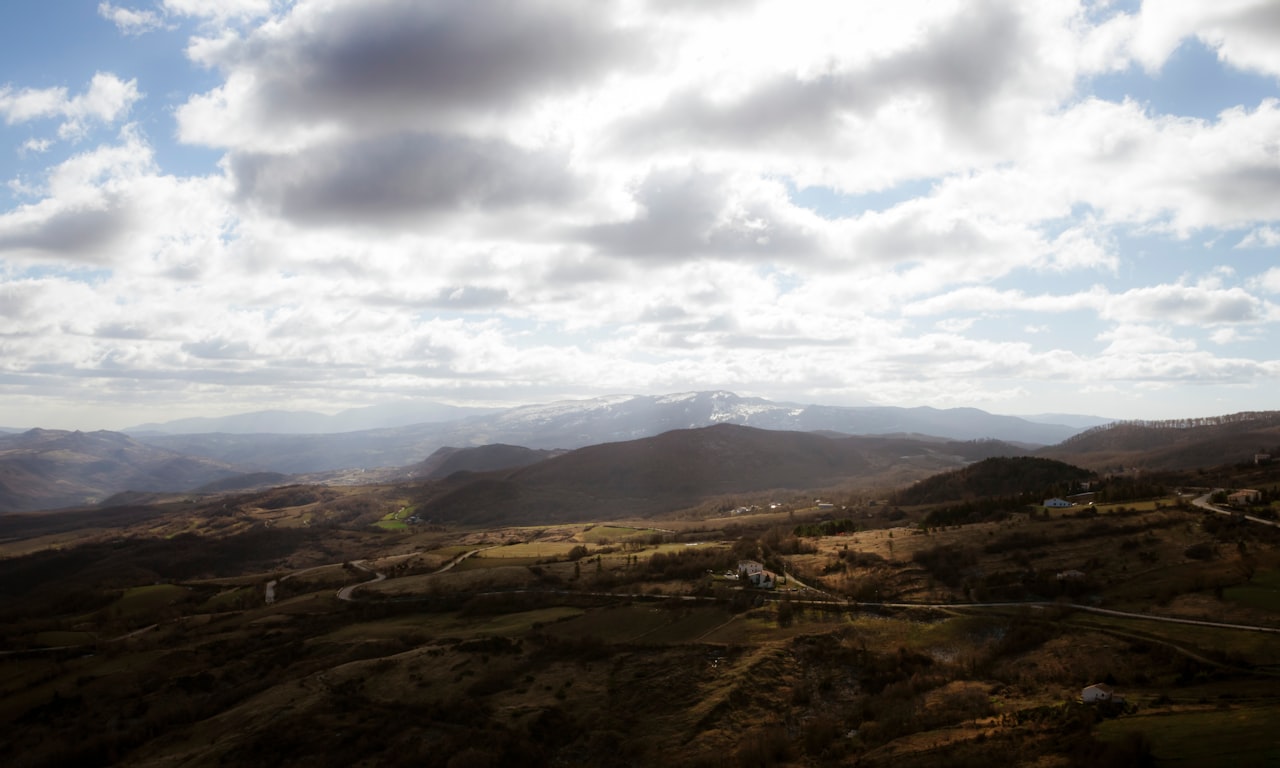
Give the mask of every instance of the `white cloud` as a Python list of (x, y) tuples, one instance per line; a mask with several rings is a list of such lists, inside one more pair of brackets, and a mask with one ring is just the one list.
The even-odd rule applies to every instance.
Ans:
[(231, 21), (246, 21), (269, 16), (273, 8), (273, 0), (163, 0), (163, 7), (165, 12), (172, 15), (192, 17), (211, 20), (220, 23)]
[(1258, 277), (1256, 281), (1257, 285), (1262, 289), (1274, 294), (1280, 294), (1280, 267), (1273, 267)]
[(1280, 245), (1280, 228), (1269, 226), (1262, 226), (1251, 231), (1237, 244), (1236, 248), (1268, 248)]
[(1197, 0), (1159, 0), (1145, 3), (1137, 16), (1132, 45), (1133, 54), (1148, 70), (1157, 71), (1185, 38), (1194, 37), (1217, 50), (1220, 59), (1234, 67), (1280, 77), (1280, 52), (1277, 47), (1280, 37), (1280, 13), (1274, 3), (1267, 0), (1221, 0), (1211, 3), (1204, 3)]
[[(1137, 101), (1105, 101), (1083, 94), (1093, 74), (1123, 70), (1138, 58), (1158, 68), (1181, 41), (1198, 36), (1232, 64), (1264, 72), (1270, 65), (1257, 4), (1148, 3), (1134, 15), (1068, 0), (1033, 3), (915, 0), (879, 5), (766, 0), (750, 3), (404, 0), (167, 0), (150, 10), (98, 6), (124, 32), (197, 19), (186, 55), (218, 82), (177, 100), (178, 139), (223, 153), (219, 168), (206, 177), (171, 177), (137, 128), (66, 158), (43, 136), (27, 140), (23, 171), (7, 184), (26, 201), (0, 212), (0, 295), (9, 296), (20, 335), (1, 341), (5, 374), (20, 378), (51, 370), (122, 399), (131, 385), (179, 403), (186, 392), (237, 403), (283, 391), (308, 402), (349, 403), (393, 392), (503, 399), (718, 386), (794, 399), (854, 397), (953, 405), (1009, 402), (1058, 389), (1092, 409), (1085, 387), (1118, 399), (1146, 384), (1200, 381), (1232, 387), (1274, 375), (1276, 365), (1247, 343), (1273, 335), (1280, 276), (1256, 267), (1209, 273), (1225, 245), (1187, 256), (1180, 237), (1263, 249), (1280, 244), (1279, 101), (1258, 98), (1207, 121), (1152, 115)], [(55, 119), (68, 139), (126, 119), (143, 85), (103, 73), (79, 96), (62, 89), (0, 89), (0, 115), (12, 125)], [(832, 199), (819, 213), (796, 205), (790, 191), (811, 186)], [(76, 276), (93, 281), (94, 302), (80, 301)], [(1228, 343), (1258, 360), (1222, 357)], [(1133, 258), (1135, 234), (1153, 252)]]
[(85, 92), (71, 97), (65, 88), (31, 89), (14, 90), (11, 86), (0, 86), (0, 113), (8, 124), (13, 125), (42, 119), (59, 118), (63, 120), (58, 131), (60, 138), (73, 139), (82, 137), (91, 122), (113, 123), (127, 115), (132, 105), (141, 98), (136, 79), (125, 81), (113, 74), (100, 72), (95, 74)]
[(164, 28), (165, 22), (162, 16), (154, 11), (146, 10), (138, 10), (115, 5), (105, 1), (98, 4), (98, 12), (100, 16), (112, 22), (121, 33), (128, 35), (140, 35), (153, 30)]

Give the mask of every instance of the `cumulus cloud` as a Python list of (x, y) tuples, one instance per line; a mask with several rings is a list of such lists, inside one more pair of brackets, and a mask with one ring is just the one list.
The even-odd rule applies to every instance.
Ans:
[(1131, 45), (1134, 56), (1149, 70), (1158, 71), (1165, 61), (1187, 37), (1197, 38), (1216, 50), (1220, 59), (1234, 67), (1280, 77), (1280, 51), (1276, 48), (1280, 38), (1280, 8), (1267, 0), (1224, 0), (1212, 3), (1202, 3), (1195, 0), (1163, 0), (1144, 3), (1137, 16)]
[(606, 253), (660, 260), (683, 260), (691, 257), (758, 257), (784, 255), (790, 260), (803, 261), (822, 249), (816, 233), (806, 226), (805, 215), (790, 209), (778, 184), (757, 184), (723, 175), (705, 173), (687, 168), (655, 170), (635, 186), (634, 198), (638, 209), (629, 220), (594, 225), (583, 230), (579, 237)]
[(528, 206), (545, 208), (563, 205), (573, 200), (576, 186), (563, 158), (550, 153), (529, 152), (502, 142), (401, 134), (389, 137), (323, 144), (290, 154), (238, 153), (231, 156), (230, 169), (240, 198), (291, 220), (316, 224), (398, 224), (412, 228), (417, 223), (429, 223), (444, 215), (477, 212), (493, 213)]
[(114, 5), (105, 1), (98, 4), (98, 12), (100, 16), (112, 22), (121, 33), (128, 35), (138, 35), (165, 27), (165, 22), (161, 14), (150, 10), (137, 10)]
[(505, 118), (534, 100), (598, 81), (606, 72), (643, 54), (643, 39), (616, 24), (600, 6), (567, 0), (533, 3), (510, 0), (453, 0), (427, 4), (405, 0), (377, 0), (359, 3), (296, 3), (285, 16), (246, 35), (198, 42), (191, 49), (201, 62), (226, 72), (226, 83), (214, 92), (194, 99), (178, 113), (180, 129), (187, 140), (218, 146), (272, 143), (311, 135), (319, 125), (340, 132), (374, 135), (407, 130), (453, 130), (473, 120)]
[(229, 21), (244, 21), (267, 16), (272, 12), (273, 0), (163, 0), (163, 8), (167, 14), (192, 17), (211, 20), (218, 23), (225, 23)]
[(60, 138), (71, 139), (82, 136), (90, 123), (114, 123), (128, 113), (133, 104), (141, 98), (136, 79), (123, 80), (113, 74), (98, 72), (83, 93), (73, 96), (63, 87), (15, 90), (10, 85), (0, 86), (0, 113), (10, 125), (51, 118), (63, 119), (58, 131)]
[(165, 0), (145, 6), (100, 2), (98, 12), (125, 34), (195, 22), (185, 53), (217, 81), (181, 98), (173, 114), (179, 141), (216, 150), (221, 161), (204, 176), (174, 177), (158, 162), (181, 148), (154, 149), (135, 127), (93, 146), (89, 130), (126, 121), (149, 81), (99, 74), (82, 92), (3, 86), (0, 115), (11, 126), (51, 121), (82, 150), (68, 156), (47, 136), (17, 138), (22, 173), (7, 182), (18, 201), (0, 212), (0, 313), (19, 330), (0, 338), (0, 371), (35, 393), (35, 375), (92, 378), (104, 397), (126, 398), (130, 386), (179, 403), (192, 391), (238, 404), (286, 390), (300, 403), (357, 404), (389, 393), (503, 400), (718, 386), (779, 396), (947, 404), (1024, 402), (1050, 391), (1079, 398), (1087, 383), (1120, 399), (1144, 386), (1200, 381), (1236, 387), (1280, 374), (1260, 346), (1279, 320), (1280, 276), (1243, 262), (1280, 243), (1280, 187), (1274, 137), (1280, 134), (1280, 100), (1252, 97), (1208, 120), (1153, 115), (1140, 101), (1091, 97), (1091, 76), (1142, 64), (1157, 72), (1179, 44), (1198, 38), (1228, 66), (1274, 74), (1272, 10), (1266, 2), (1149, 2), (1135, 12), (1068, 0), (1034, 3), (913, 0), (877, 5), (811, 0), (701, 3), (475, 0)]

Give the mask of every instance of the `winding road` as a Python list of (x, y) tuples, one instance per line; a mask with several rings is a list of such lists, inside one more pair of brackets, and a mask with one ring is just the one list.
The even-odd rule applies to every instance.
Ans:
[(367, 566), (364, 561), (352, 561), (351, 564), (354, 568), (373, 574), (373, 578), (353, 585), (349, 585), (342, 588), (336, 593), (337, 599), (344, 601), (351, 602), (355, 602), (354, 593), (356, 590), (362, 587), (385, 580), (387, 577), (385, 573), (375, 571)]
[(1204, 510), (1216, 513), (1224, 516), (1233, 517), (1238, 516), (1248, 521), (1268, 526), (1280, 528), (1280, 522), (1273, 521), (1250, 515), (1242, 515), (1235, 511), (1223, 509), (1213, 504), (1209, 500), (1213, 494), (1219, 491), (1215, 491), (1208, 494), (1203, 495), (1192, 500), (1193, 505)]

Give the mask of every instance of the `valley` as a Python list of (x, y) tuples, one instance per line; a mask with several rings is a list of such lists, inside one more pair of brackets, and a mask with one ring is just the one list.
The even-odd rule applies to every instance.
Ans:
[[(7, 723), (0, 759), (12, 766), (425, 765), (871, 765), (1265, 765), (1280, 755), (1280, 741), (1264, 724), (1280, 718), (1280, 534), (1276, 527), (1280, 464), (1264, 461), (1116, 473), (1048, 458), (988, 455), (991, 444), (951, 444), (971, 457), (898, 484), (903, 463), (875, 457), (922, 445), (897, 438), (853, 439), (724, 425), (534, 457), (513, 449), (447, 457), (456, 469), (431, 480), (287, 485), (258, 490), (155, 494), (110, 506), (0, 515), (0, 708)], [(1261, 448), (1278, 442), (1270, 429), (1250, 422), (1246, 434)], [(1246, 507), (1228, 506), (1228, 490), (1255, 489)], [(746, 579), (747, 563), (771, 579), (762, 589)], [(510, 468), (491, 468), (494, 454), (512, 459)], [(1114, 701), (1086, 703), (1101, 690)]]

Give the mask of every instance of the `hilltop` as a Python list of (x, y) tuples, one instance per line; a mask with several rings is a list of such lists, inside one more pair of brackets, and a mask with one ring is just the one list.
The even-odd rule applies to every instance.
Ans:
[(1246, 412), (1208, 418), (1159, 421), (1129, 421), (1094, 427), (1053, 446), (1039, 450), (1036, 454), (1099, 469), (1131, 467), (1158, 470), (1179, 470), (1223, 464), (1252, 463), (1256, 454), (1263, 453), (1280, 456), (1280, 411)]

